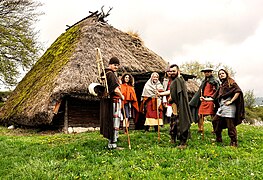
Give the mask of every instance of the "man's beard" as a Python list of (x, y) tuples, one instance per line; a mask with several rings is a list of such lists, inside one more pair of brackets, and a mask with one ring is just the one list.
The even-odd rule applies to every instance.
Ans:
[(173, 81), (177, 76), (178, 78), (178, 73), (174, 74), (173, 75), (172, 73), (171, 78)]
[(206, 76), (205, 79), (205, 80), (209, 80), (212, 76), (211, 74), (210, 76)]

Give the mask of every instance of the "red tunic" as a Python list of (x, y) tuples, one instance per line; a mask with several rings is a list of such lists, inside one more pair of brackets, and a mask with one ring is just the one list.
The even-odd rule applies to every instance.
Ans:
[[(201, 115), (213, 115), (215, 114), (214, 109), (214, 105), (213, 101), (202, 101), (199, 108), (198, 114)], [(201, 94), (205, 97), (212, 97), (216, 91), (216, 88), (212, 85), (208, 83), (207, 82), (204, 88), (203, 94)]]
[(121, 84), (121, 91), (123, 95), (125, 98), (123, 102), (123, 105), (129, 102), (132, 102), (132, 106), (136, 109), (137, 112), (139, 112), (139, 108), (137, 99), (134, 88), (131, 86), (125, 83), (126, 84)]

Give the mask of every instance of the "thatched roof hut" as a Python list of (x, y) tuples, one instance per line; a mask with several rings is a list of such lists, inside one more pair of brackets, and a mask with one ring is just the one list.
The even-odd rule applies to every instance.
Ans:
[[(155, 71), (161, 73), (163, 73), (168, 64), (158, 55), (144, 46), (140, 39), (118, 30), (106, 23), (99, 21), (97, 16), (91, 15), (67, 29), (65, 33), (61, 34), (51, 46), (37, 62), (17, 86), (1, 110), (0, 115), (1, 122), (7, 124), (16, 124), (28, 126), (59, 125), (64, 124), (65, 117), (69, 118), (69, 122), (78, 126), (90, 122), (87, 126), (97, 126), (99, 117), (99, 100), (88, 92), (88, 85), (93, 82), (98, 82), (97, 74), (96, 53), (95, 48), (100, 48), (105, 66), (112, 56), (118, 57), (121, 62), (121, 71), (132, 72), (135, 78), (144, 77), (147, 73)], [(66, 113), (65, 108), (70, 110)]]

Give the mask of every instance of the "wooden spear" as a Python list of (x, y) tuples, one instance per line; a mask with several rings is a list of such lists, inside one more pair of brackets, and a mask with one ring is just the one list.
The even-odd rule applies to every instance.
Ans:
[(126, 117), (126, 114), (124, 106), (123, 107), (123, 112), (126, 128), (125, 126), (126, 130), (128, 139), (128, 144), (130, 150), (131, 148), (130, 138), (129, 134), (128, 125), (128, 121)]
[[(204, 116), (205, 115), (201, 114), (201, 123), (200, 121), (201, 126), (202, 130), (201, 128), (202, 132), (202, 138), (204, 141)], [(201, 88), (201, 98), (203, 96), (203, 92)]]
[(157, 93), (158, 90), (156, 85), (156, 108), (157, 116), (158, 130), (158, 142), (160, 142), (160, 129), (159, 116), (158, 102), (158, 98)]

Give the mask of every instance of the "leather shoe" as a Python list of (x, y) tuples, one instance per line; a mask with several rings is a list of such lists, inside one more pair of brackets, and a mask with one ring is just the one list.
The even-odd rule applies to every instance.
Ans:
[(177, 148), (183, 150), (181, 149), (186, 149), (187, 145), (183, 144), (185, 145), (180, 144), (182, 145), (177, 146)]

